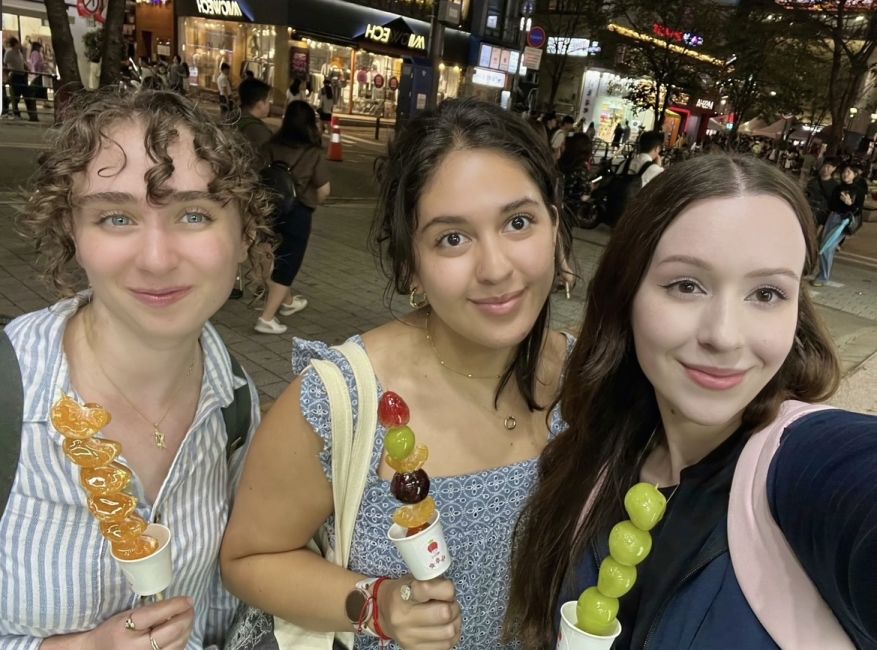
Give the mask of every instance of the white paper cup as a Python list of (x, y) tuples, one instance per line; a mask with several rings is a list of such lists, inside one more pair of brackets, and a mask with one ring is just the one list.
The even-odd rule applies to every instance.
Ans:
[(389, 530), (388, 536), (399, 551), (405, 563), (414, 577), (419, 580), (428, 580), (439, 576), (446, 572), (451, 566), (451, 558), (447, 545), (440, 520), (439, 512), (437, 510), (427, 528), (412, 536), (406, 537), (406, 529), (394, 523)]
[(577, 616), (576, 611), (577, 601), (568, 601), (561, 606), (561, 621), (556, 650), (609, 650), (621, 631), (621, 624), (616, 619), (616, 628), (613, 634), (605, 636), (596, 636), (583, 631), (576, 626)]
[(133, 560), (124, 560), (113, 555), (114, 560), (118, 563), (126, 577), (133, 591), (140, 596), (150, 596), (160, 593), (170, 585), (172, 578), (171, 533), (169, 529), (162, 525), (153, 523), (148, 526), (144, 533), (156, 539), (159, 544), (158, 549), (152, 554), (144, 558)]

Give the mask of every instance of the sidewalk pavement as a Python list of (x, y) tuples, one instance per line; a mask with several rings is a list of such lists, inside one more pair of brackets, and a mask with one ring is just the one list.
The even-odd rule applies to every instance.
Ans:
[[(366, 245), (374, 204), (370, 201), (344, 201), (327, 204), (316, 211), (308, 252), (293, 289), (309, 299), (309, 307), (290, 317), (280, 317), (290, 328), (284, 335), (263, 335), (252, 330), (258, 313), (249, 303), (251, 296), (227, 302), (213, 320), (228, 346), (255, 380), (267, 408), (292, 379), (290, 365), (292, 338), (317, 339), (334, 344), (379, 325), (409, 309), (405, 296), (396, 296), (389, 306), (383, 301), (386, 281)], [(840, 350), (846, 376), (843, 387), (832, 403), (854, 410), (877, 413), (877, 294), (877, 273), (837, 263), (837, 272), (845, 287), (813, 292), (821, 314), (825, 317)], [(54, 297), (36, 278), (31, 245), (10, 235), (0, 240), (0, 318), (5, 319), (52, 304)], [(585, 292), (609, 233), (599, 230), (576, 232), (575, 255), (582, 278), (567, 301), (561, 292), (552, 295), (552, 325), (576, 332), (583, 318)], [(11, 219), (19, 201), (9, 193), (0, 193), (0, 227), (11, 233)]]

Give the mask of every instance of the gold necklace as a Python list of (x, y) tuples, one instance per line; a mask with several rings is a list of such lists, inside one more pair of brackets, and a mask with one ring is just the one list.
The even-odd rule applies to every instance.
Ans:
[[(173, 399), (160, 419), (155, 423), (137, 407), (114, 381), (104, 369), (93, 346), (90, 333), (90, 319), (87, 318), (84, 324), (85, 329), (86, 341), (98, 368), (107, 381), (111, 384), (116, 391), (141, 418), (153, 427), (153, 441), (156, 447), (160, 449), (166, 449), (165, 435), (161, 430), (161, 425), (169, 413), (173, 405)], [(187, 368), (184, 377), (187, 378), (191, 376), (195, 363), (194, 359)]]
[[(451, 367), (443, 361), (430, 334), (430, 322), (431, 310), (427, 310), (426, 319), (426, 338), (437, 360), (442, 368), (469, 379), (492, 379), (499, 380), (502, 375), (477, 376), (470, 373), (461, 371)], [(510, 431), (516, 428), (517, 422), (513, 415), (509, 414), (505, 418), (503, 423), (505, 428)]]

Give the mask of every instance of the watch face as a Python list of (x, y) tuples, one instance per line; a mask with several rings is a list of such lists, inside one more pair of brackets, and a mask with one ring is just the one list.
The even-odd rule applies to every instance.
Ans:
[(349, 620), (354, 624), (359, 622), (368, 599), (368, 595), (363, 590), (355, 589), (347, 595), (345, 604), (346, 614)]

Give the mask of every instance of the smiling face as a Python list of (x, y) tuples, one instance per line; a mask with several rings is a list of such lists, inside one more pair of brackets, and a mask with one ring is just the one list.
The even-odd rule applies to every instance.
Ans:
[(530, 331), (551, 290), (555, 274), (556, 223), (537, 186), (522, 165), (509, 157), (489, 150), (469, 149), (453, 151), (445, 157), (424, 189), (417, 204), (417, 228), (415, 236), (415, 265), (414, 286), (426, 293), (435, 317), (458, 335), (480, 346), (491, 348), (506, 348), (519, 344)]
[(797, 325), (800, 280), (805, 258), (805, 240), (795, 213), (786, 202), (768, 195), (746, 195), (736, 197), (709, 199), (695, 203), (681, 213), (664, 232), (634, 299), (632, 313), (633, 336), (639, 365), (654, 388), (665, 425), (669, 422), (715, 429), (735, 425), (744, 409), (780, 369), (793, 344)]
[(207, 163), (198, 159), (193, 150), (191, 134), (181, 129), (180, 140), (167, 147), (174, 164), (174, 174), (163, 184), (173, 192), (162, 206), (147, 202), (145, 174), (155, 165), (144, 148), (144, 128), (135, 121), (111, 129), (103, 147), (74, 183), (73, 236), (78, 264), (83, 268), (94, 291), (93, 303), (96, 310), (136, 335), (147, 338), (188, 336), (199, 333), (205, 321), (223, 305), (233, 285), (237, 267), (246, 257), (240, 214), (232, 201), (223, 206), (208, 195), (208, 185), (214, 174)]

